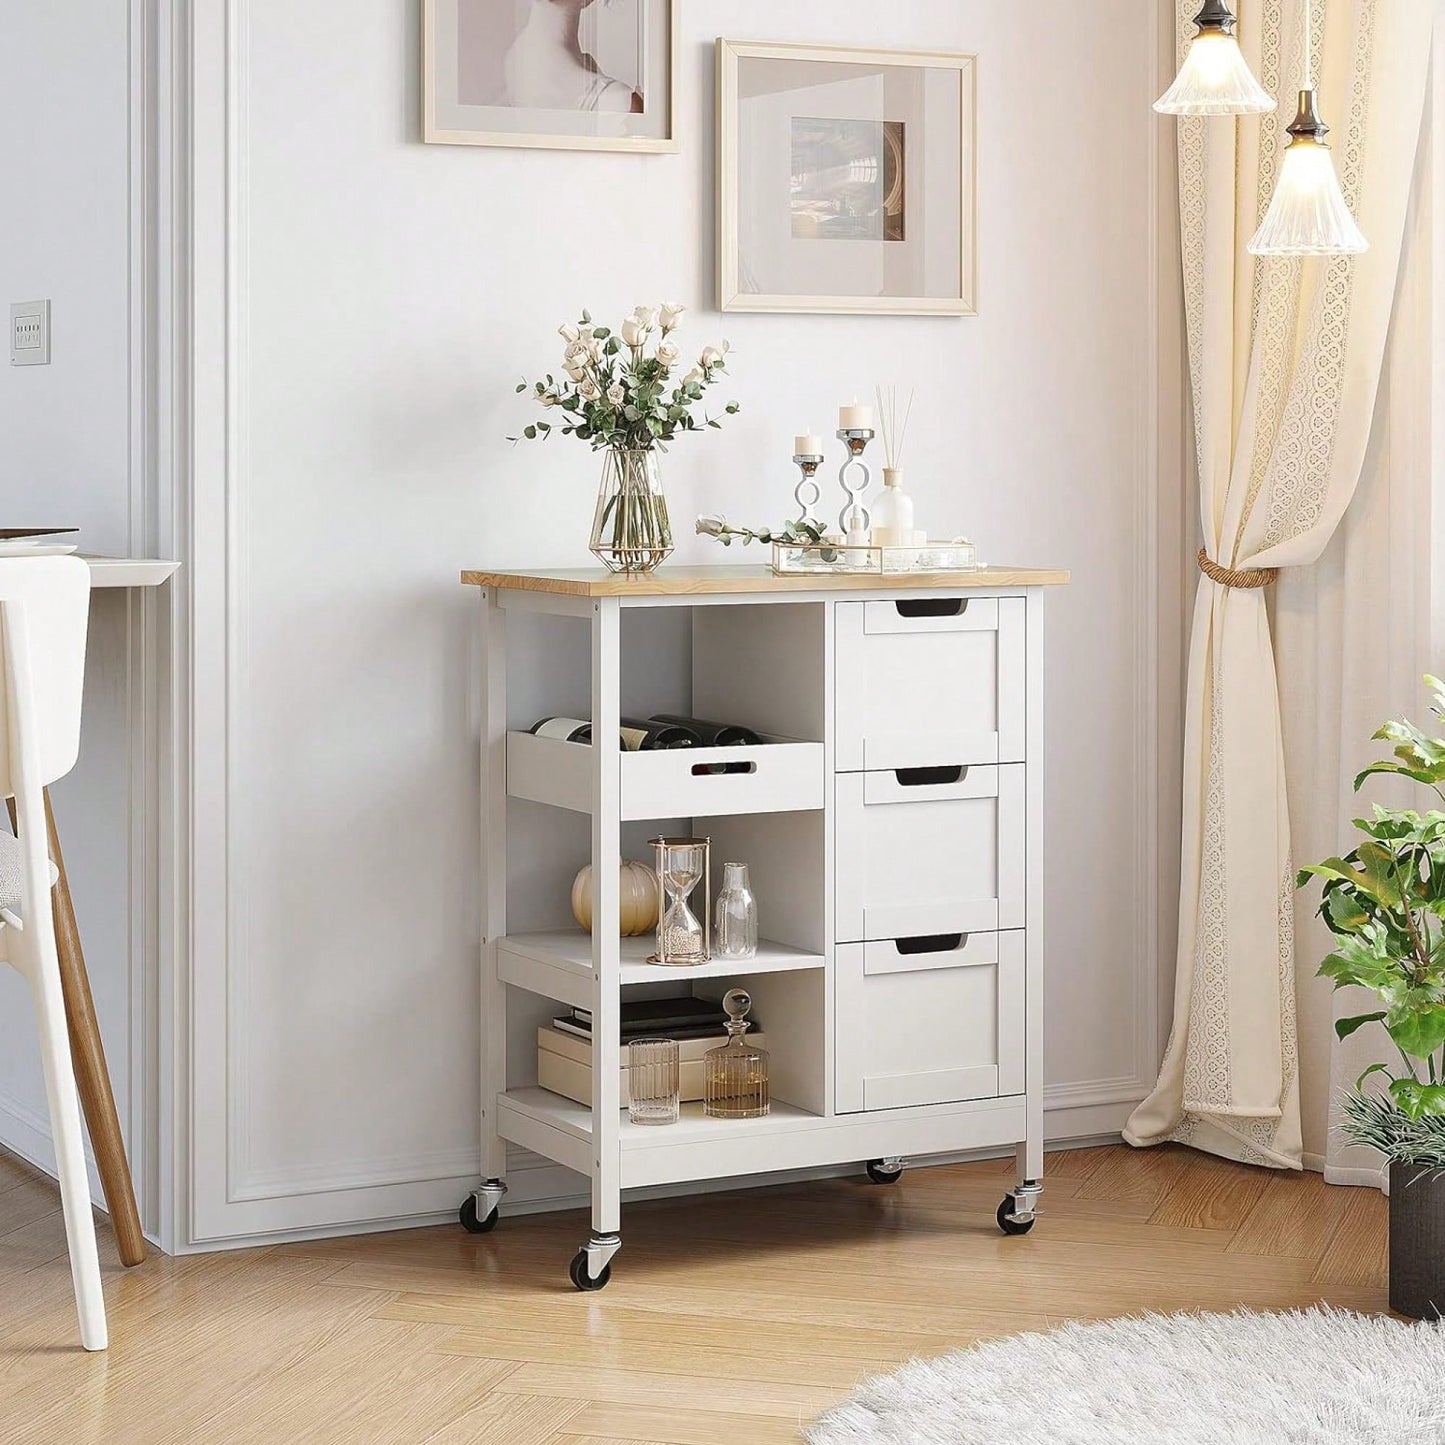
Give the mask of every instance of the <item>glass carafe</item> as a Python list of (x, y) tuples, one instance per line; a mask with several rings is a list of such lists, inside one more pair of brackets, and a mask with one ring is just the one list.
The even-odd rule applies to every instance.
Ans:
[(757, 954), (758, 926), (756, 902), (750, 888), (747, 864), (725, 863), (723, 886), (716, 903), (714, 934), (714, 956), (721, 959), (753, 959)]
[(751, 995), (743, 989), (732, 989), (724, 996), (723, 1005), (728, 1017), (726, 1043), (707, 1052), (705, 1056), (705, 1114), (710, 1117), (744, 1119), (768, 1115), (770, 1107), (769, 1060), (767, 1051), (747, 1043), (744, 1036), (750, 1026), (745, 1017), (752, 1005)]
[[(697, 838), (664, 838), (650, 840), (656, 855), (656, 871), (659, 879), (661, 912), (657, 932), (657, 950), (648, 962), (673, 965), (688, 965), (706, 962), (710, 957), (710, 933), (706, 903), (709, 893), (709, 840)], [(700, 921), (688, 902), (699, 883), (703, 883), (703, 917)]]

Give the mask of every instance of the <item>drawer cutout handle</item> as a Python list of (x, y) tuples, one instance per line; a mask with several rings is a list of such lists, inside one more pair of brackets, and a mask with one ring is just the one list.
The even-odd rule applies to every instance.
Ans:
[(899, 955), (908, 955), (951, 952), (956, 951), (967, 942), (969, 935), (965, 933), (954, 933), (950, 934), (926, 935), (895, 939), (894, 944)]
[(904, 618), (955, 617), (963, 615), (968, 605), (968, 598), (924, 598), (922, 599), (901, 599), (894, 602), (899, 615)]
[(752, 774), (757, 772), (757, 763), (743, 761), (722, 763), (701, 763), (692, 765), (691, 774), (697, 777), (723, 775)]
[(967, 777), (968, 767), (960, 765), (895, 769), (895, 775), (901, 787), (915, 787), (957, 784)]

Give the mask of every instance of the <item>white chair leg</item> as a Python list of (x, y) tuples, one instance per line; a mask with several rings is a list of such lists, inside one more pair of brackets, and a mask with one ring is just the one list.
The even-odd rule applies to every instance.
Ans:
[(83, 1147), (80, 1115), (57, 967), (52, 960), (48, 969), (42, 962), (33, 987), (69, 1254), (82, 1343), (86, 1350), (99, 1351), (107, 1348), (107, 1327), (91, 1200)]

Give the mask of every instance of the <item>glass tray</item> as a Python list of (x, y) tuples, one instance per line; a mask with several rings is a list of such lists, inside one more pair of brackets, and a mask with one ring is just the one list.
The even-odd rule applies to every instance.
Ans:
[(844, 573), (902, 574), (967, 572), (981, 570), (975, 546), (967, 541), (930, 543), (920, 546), (854, 546), (826, 543), (773, 543), (771, 567), (776, 575), (787, 576)]

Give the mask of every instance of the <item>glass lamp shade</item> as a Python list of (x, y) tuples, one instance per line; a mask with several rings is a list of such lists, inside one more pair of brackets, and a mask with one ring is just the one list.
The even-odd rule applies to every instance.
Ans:
[(1369, 245), (1351, 214), (1340, 187), (1328, 146), (1313, 138), (1300, 135), (1284, 151), (1275, 191), (1262, 225), (1248, 245), (1249, 253), (1262, 256), (1321, 256), (1363, 253)]
[(1276, 110), (1277, 102), (1259, 83), (1251, 72), (1235, 38), (1223, 29), (1203, 29), (1192, 42), (1184, 63), (1174, 83), (1153, 105), (1157, 112), (1183, 116), (1203, 116), (1261, 114)]

